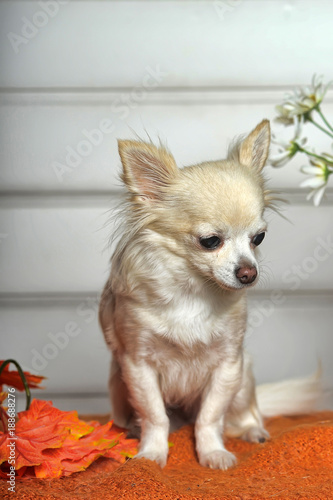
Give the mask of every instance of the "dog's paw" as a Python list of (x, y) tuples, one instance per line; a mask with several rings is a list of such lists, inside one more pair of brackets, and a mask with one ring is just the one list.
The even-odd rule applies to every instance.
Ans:
[(269, 439), (270, 437), (269, 433), (264, 429), (259, 427), (252, 427), (247, 430), (241, 437), (243, 440), (254, 443), (262, 443)]
[(138, 454), (133, 457), (136, 458), (146, 458), (146, 459), (154, 461), (162, 468), (166, 465), (167, 461), (167, 453), (164, 453), (158, 450), (152, 449), (148, 449), (140, 451), (139, 452)]
[(230, 452), (226, 450), (218, 450), (205, 454), (199, 456), (199, 462), (202, 466), (207, 467), (214, 469), (220, 469), (225, 470), (235, 465), (237, 460), (235, 456)]

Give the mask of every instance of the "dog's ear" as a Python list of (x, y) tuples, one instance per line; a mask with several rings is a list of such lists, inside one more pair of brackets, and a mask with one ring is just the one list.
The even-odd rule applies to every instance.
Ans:
[(239, 149), (239, 159), (240, 163), (254, 169), (258, 172), (260, 172), (264, 166), (268, 156), (270, 141), (270, 122), (266, 119), (259, 123), (256, 127), (241, 143)]
[(172, 155), (163, 147), (158, 148), (151, 144), (140, 142), (124, 140), (118, 140), (118, 147), (123, 167), (122, 179), (131, 193), (138, 196), (143, 201), (160, 199), (164, 191), (172, 182), (178, 174), (178, 168)]

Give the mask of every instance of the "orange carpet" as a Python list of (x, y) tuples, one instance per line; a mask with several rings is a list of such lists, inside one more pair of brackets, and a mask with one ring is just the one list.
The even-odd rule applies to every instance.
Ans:
[(197, 461), (194, 447), (193, 426), (186, 426), (170, 435), (170, 441), (175, 445), (170, 448), (168, 464), (163, 470), (158, 465), (145, 459), (131, 460), (119, 467), (110, 459), (100, 459), (84, 472), (78, 473), (66, 478), (47, 480), (34, 479), (22, 481), (17, 480), (15, 493), (8, 492), (6, 481), (0, 481), (0, 499), (70, 499), (74, 500), (97, 499), (155, 500), (236, 499), (272, 499), (276, 500), (297, 499), (325, 500), (333, 499), (333, 412), (322, 412), (311, 415), (290, 418), (280, 417), (269, 419), (266, 424), (272, 439), (263, 444), (250, 444), (237, 439), (229, 439), (226, 444), (229, 450), (235, 453), (238, 459), (238, 465), (227, 471), (219, 471), (201, 467)]

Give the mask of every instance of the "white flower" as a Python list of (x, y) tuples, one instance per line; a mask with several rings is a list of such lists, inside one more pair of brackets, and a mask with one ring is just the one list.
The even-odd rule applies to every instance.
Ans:
[(275, 119), (275, 121), (281, 123), (285, 125), (291, 125), (293, 122), (292, 114), (291, 113), (293, 109), (293, 106), (292, 106), (286, 101), (280, 105), (275, 106), (275, 109), (278, 114), (278, 115)]
[(310, 162), (312, 166), (308, 165), (301, 168), (301, 171), (306, 174), (313, 175), (301, 183), (299, 187), (309, 187), (313, 189), (310, 192), (307, 197), (307, 201), (313, 197), (313, 201), (315, 206), (319, 206), (324, 193), (327, 186), (329, 176), (333, 171), (333, 157), (327, 157), (328, 164), (324, 159), (311, 159)]
[(284, 101), (281, 105), (276, 106), (276, 110), (278, 114), (276, 121), (283, 123), (287, 125), (291, 124), (294, 116), (304, 116), (305, 121), (309, 119), (310, 115), (314, 108), (318, 107), (322, 101), (329, 86), (332, 82), (325, 85), (323, 83), (323, 76), (318, 76), (314, 74), (312, 80), (311, 86), (295, 89), (294, 93), (286, 94)]
[(306, 143), (307, 139), (305, 138), (301, 138), (303, 124), (304, 120), (302, 115), (299, 120), (295, 115), (293, 119), (295, 129), (294, 130), (294, 136), (290, 141), (286, 141), (282, 139), (277, 140), (273, 133), (272, 138), (272, 142), (278, 145), (278, 153), (270, 157), (270, 162), (272, 166), (276, 167), (280, 167), (284, 165), (299, 151), (299, 147), (301, 147)]

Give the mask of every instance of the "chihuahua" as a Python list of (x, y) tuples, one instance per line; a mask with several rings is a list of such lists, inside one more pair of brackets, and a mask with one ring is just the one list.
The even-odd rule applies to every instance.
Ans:
[(264, 442), (268, 437), (257, 402), (255, 383), (250, 360), (243, 347), (247, 318), (246, 292), (259, 280), (258, 247), (264, 239), (267, 227), (264, 211), (274, 205), (274, 196), (266, 187), (262, 171), (268, 156), (270, 141), (269, 120), (263, 120), (249, 135), (233, 144), (225, 160), (204, 162), (193, 166), (178, 168), (172, 155), (162, 146), (157, 147), (150, 143), (125, 140), (118, 143), (123, 168), (122, 179), (128, 191), (128, 197), (122, 211), (121, 236), (112, 259), (111, 275), (105, 286), (100, 303), (100, 323), (107, 343), (112, 352), (110, 391), (113, 419), (118, 426), (129, 427), (135, 418), (142, 430), (138, 456), (156, 461), (162, 467), (166, 464), (168, 453), (169, 409), (181, 409), (188, 419), (194, 421), (197, 456), (201, 465), (225, 470), (236, 463), (235, 456), (225, 448), (222, 435), (237, 437), (256, 443)]

